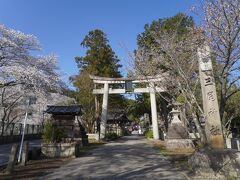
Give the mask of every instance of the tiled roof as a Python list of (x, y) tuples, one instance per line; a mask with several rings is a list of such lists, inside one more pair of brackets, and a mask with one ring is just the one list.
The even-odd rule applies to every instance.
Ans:
[(45, 112), (49, 114), (53, 114), (66, 115), (80, 115), (81, 113), (81, 106), (79, 105), (71, 105), (69, 106), (47, 106), (47, 110)]
[(130, 122), (132, 122), (127, 118), (126, 114), (116, 114), (118, 115), (114, 114), (116, 115), (112, 114), (109, 114), (107, 120), (108, 123), (119, 122), (123, 123)]

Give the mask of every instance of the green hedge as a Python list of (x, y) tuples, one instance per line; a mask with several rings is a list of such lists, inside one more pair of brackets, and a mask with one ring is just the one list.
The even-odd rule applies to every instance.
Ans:
[(108, 140), (114, 140), (118, 138), (119, 136), (115, 133), (108, 133), (105, 135), (105, 139)]
[(144, 136), (148, 138), (153, 138), (153, 131), (152, 130), (148, 130), (144, 132)]

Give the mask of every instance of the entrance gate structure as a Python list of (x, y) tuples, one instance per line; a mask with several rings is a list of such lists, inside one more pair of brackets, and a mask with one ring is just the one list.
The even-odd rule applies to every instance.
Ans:
[[(159, 139), (159, 132), (157, 116), (156, 94), (156, 92), (164, 92), (164, 88), (156, 86), (155, 83), (158, 82), (162, 81), (164, 79), (161, 77), (154, 77), (132, 78), (112, 78), (102, 77), (90, 75), (90, 78), (93, 80), (94, 84), (93, 94), (97, 95), (98, 94), (103, 94), (102, 110), (100, 126), (100, 138), (102, 139), (105, 137), (106, 131), (107, 114), (108, 110), (108, 95), (111, 94), (115, 94), (136, 93), (150, 93), (151, 109), (152, 120), (153, 134), (153, 138), (155, 139)], [(146, 84), (146, 87), (142, 88), (135, 88), (136, 83), (137, 84), (144, 84), (142, 83)], [(103, 84), (103, 87), (99, 88), (97, 88), (97, 84)], [(116, 87), (120, 87), (121, 88), (116, 88)]]

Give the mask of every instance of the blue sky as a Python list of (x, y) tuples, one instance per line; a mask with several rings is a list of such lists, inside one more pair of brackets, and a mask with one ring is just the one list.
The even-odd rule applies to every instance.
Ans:
[[(179, 12), (183, 12), (192, 15), (189, 11), (190, 7), (197, 2), (194, 0), (0, 0), (0, 22), (9, 27), (26, 33), (35, 35), (38, 38), (42, 45), (43, 49), (39, 54), (44, 54), (55, 53), (59, 58), (59, 65), (60, 69), (65, 75), (65, 82), (69, 76), (79, 73), (74, 60), (74, 56), (80, 56), (84, 55), (84, 49), (80, 47), (80, 43), (89, 31), (97, 28), (103, 30), (107, 35), (111, 46), (123, 65), (129, 60), (126, 50), (121, 46), (124, 45), (131, 53), (136, 47), (136, 38), (138, 34), (142, 32), (145, 24), (157, 19), (172, 16)], [(125, 75), (126, 73), (126, 69), (124, 65), (121, 71)]]

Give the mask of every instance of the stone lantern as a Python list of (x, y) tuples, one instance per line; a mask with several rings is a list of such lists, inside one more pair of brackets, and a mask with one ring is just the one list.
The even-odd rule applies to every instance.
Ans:
[(167, 149), (191, 148), (191, 150), (194, 146), (193, 143), (191, 139), (189, 139), (187, 128), (184, 123), (182, 119), (179, 119), (179, 118), (181, 114), (180, 110), (179, 110), (182, 104), (178, 103), (174, 103), (173, 106), (171, 113), (170, 111), (171, 118), (169, 122), (167, 134), (166, 139), (166, 145)]
[(170, 113), (172, 117), (171, 123), (173, 124), (176, 123), (182, 123), (180, 119), (179, 120), (180, 112), (178, 109), (173, 108), (171, 112)]
[(182, 104), (176, 103), (178, 104), (173, 104), (173, 107), (171, 112), (170, 113), (171, 117), (172, 117), (169, 124), (168, 129), (167, 135), (167, 139), (183, 139), (188, 138), (187, 128), (185, 126), (183, 122), (179, 119), (180, 115), (179, 106)]

